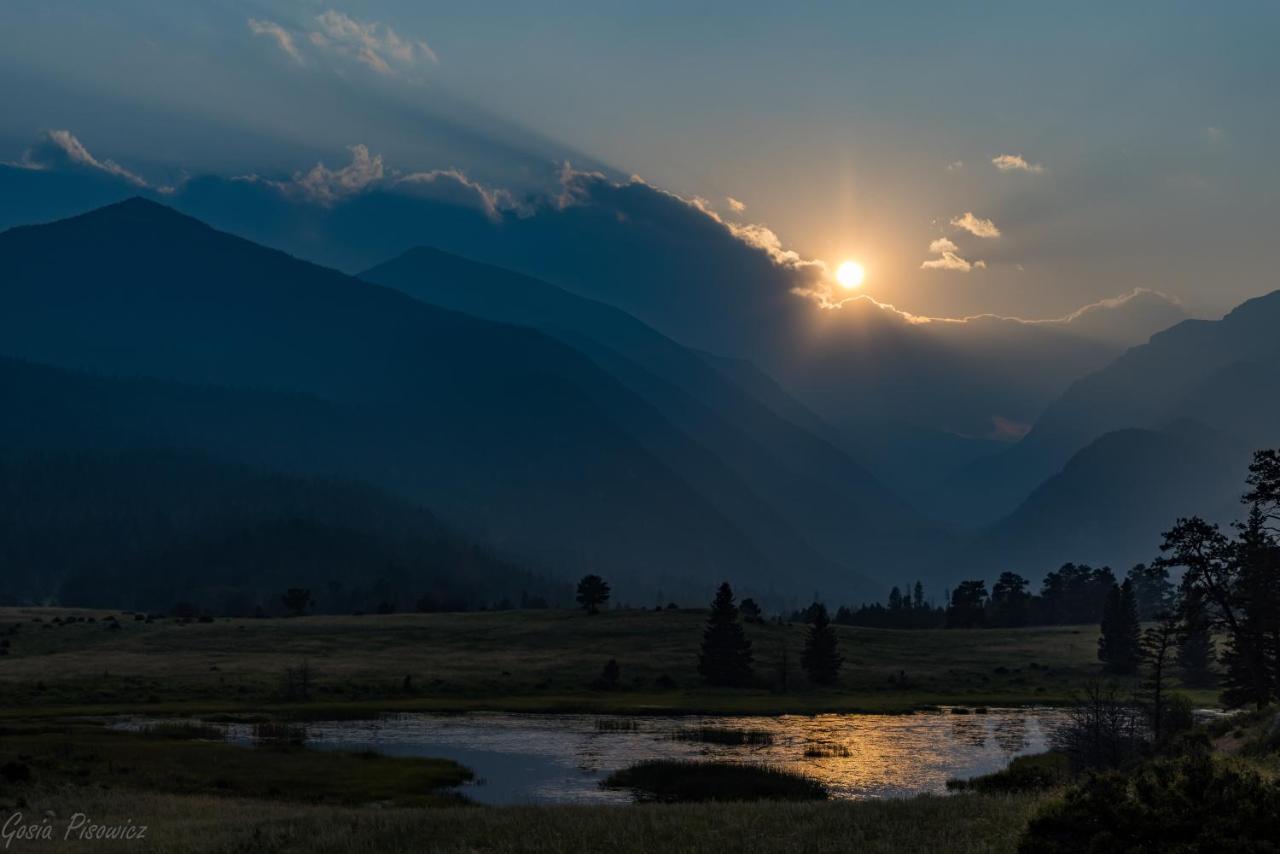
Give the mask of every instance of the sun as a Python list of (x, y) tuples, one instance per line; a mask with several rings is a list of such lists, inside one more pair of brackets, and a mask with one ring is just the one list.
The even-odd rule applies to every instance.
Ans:
[(841, 286), (851, 290), (860, 286), (865, 278), (865, 270), (860, 263), (850, 260), (840, 264), (836, 272), (836, 279)]

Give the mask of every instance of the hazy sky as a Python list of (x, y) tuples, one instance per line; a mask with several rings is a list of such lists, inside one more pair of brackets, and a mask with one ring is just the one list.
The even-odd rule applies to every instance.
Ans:
[(946, 3), (573, 2), (507, 3), (328, 0), (189, 2), (4, 0), (0, 14), (0, 160), (14, 160), (45, 129), (68, 129), (94, 153), (162, 181), (200, 172), (289, 174), (323, 161), (340, 166), (359, 142), (401, 171), (456, 167), (487, 183), (518, 189), (552, 179), (558, 162), (637, 175), (685, 198), (700, 197), (726, 217), (766, 225), (799, 254), (835, 263), (854, 257), (868, 268), (865, 292), (920, 314), (1004, 313), (1046, 317), (1140, 286), (1168, 291), (1205, 314), (1278, 287), (1272, 243), (1280, 223), (1280, 49), (1280, 3), (987, 3), (977, 12)]

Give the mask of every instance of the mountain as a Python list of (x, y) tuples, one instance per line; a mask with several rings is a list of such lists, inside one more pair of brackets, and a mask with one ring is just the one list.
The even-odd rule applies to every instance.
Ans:
[(1048, 408), (1023, 440), (996, 457), (980, 461), (952, 479), (946, 494), (950, 497), (982, 495), (987, 499), (981, 509), (995, 518), (1010, 512), (1038, 485), (1061, 469), (1074, 454), (1104, 434), (1127, 428), (1161, 429), (1181, 419), (1195, 419), (1222, 435), (1222, 441), (1237, 447), (1273, 446), (1280, 435), (1280, 409), (1275, 392), (1280, 388), (1280, 344), (1273, 333), (1280, 321), (1280, 291), (1243, 303), (1219, 321), (1187, 320), (1153, 336), (1148, 343), (1130, 349), (1111, 364), (1076, 381)]
[[(944, 545), (938, 534), (917, 518), (908, 506), (823, 435), (819, 420), (776, 387), (759, 393), (760, 384), (769, 382), (758, 370), (745, 387), (733, 375), (743, 376), (748, 367), (731, 372), (715, 367), (718, 361), (685, 348), (622, 311), (530, 277), (432, 249), (417, 248), (362, 274), (363, 279), (395, 288), (431, 304), (498, 321), (535, 327), (572, 345), (661, 411), (674, 425), (722, 459), (754, 493), (766, 497), (788, 522), (832, 561), (872, 574), (879, 563), (891, 558), (902, 567), (923, 567)], [(782, 413), (811, 424), (806, 430)]]
[[(699, 588), (729, 575), (764, 587), (776, 578), (782, 553), (794, 577), (842, 580), (717, 460), (579, 353), (541, 334), (449, 312), (224, 234), (152, 202), (133, 200), (52, 225), (17, 228), (0, 235), (0, 338), (4, 354), (76, 370), (301, 395), (324, 402), (361, 438), (342, 471), (420, 501), (465, 530), (481, 531), (494, 547), (575, 572), (586, 566), (609, 570), (627, 587)], [(724, 508), (699, 494), (685, 478), (714, 483)], [(314, 473), (333, 472), (330, 460), (315, 459)], [(764, 541), (776, 556), (771, 561), (755, 545)], [(275, 433), (275, 441), (285, 445), (295, 438)], [(742, 527), (725, 517), (736, 512)]]
[(1237, 517), (1248, 457), (1247, 451), (1195, 422), (1179, 422), (1161, 430), (1129, 428), (1106, 433), (1072, 456), (1060, 472), (1041, 483), (1014, 512), (984, 533), (979, 550), (1001, 569), (1014, 569), (1032, 579), (1067, 560), (1123, 568), (1158, 557), (1161, 535), (1179, 517), (1195, 515), (1223, 522)]
[(1110, 366), (1081, 380), (1051, 406), (1024, 441), (998, 456), (979, 462), (974, 468), (986, 467), (985, 481), (973, 478), (959, 485), (956, 495), (981, 483), (995, 484), (1007, 496), (1025, 488), (1027, 493), (1006, 516), (985, 531), (978, 550), (985, 558), (1039, 569), (1064, 559), (1123, 564), (1155, 557), (1160, 535), (1178, 516), (1197, 515), (1224, 524), (1240, 516), (1239, 500), (1252, 451), (1280, 445), (1280, 346), (1273, 331), (1280, 327), (1280, 291), (1246, 302), (1218, 321), (1186, 321), (1127, 352)]

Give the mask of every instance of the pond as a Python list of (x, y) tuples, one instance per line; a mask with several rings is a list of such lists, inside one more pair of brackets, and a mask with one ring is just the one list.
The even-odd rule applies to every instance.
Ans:
[[(811, 716), (747, 717), (640, 717), (482, 713), (454, 715), (407, 714), (360, 721), (319, 722), (306, 725), (308, 745), (314, 749), (369, 750), (388, 755), (450, 758), (474, 770), (477, 779), (461, 792), (477, 802), (492, 804), (623, 803), (631, 800), (629, 793), (602, 789), (598, 783), (611, 772), (646, 759), (716, 760), (767, 764), (811, 776), (827, 785), (834, 797), (848, 799), (899, 797), (944, 792), (947, 779), (965, 778), (1002, 769), (1013, 756), (1044, 751), (1051, 731), (1065, 717), (1062, 709), (943, 710), (902, 715), (831, 714)], [(250, 727), (231, 725), (227, 736), (234, 741), (252, 742)], [(740, 740), (738, 744), (708, 743), (703, 738)]]

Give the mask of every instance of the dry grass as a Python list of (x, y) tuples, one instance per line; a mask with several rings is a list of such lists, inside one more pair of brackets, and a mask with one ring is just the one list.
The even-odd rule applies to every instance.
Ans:
[[(784, 645), (794, 663), (803, 642), (805, 626), (751, 625), (746, 628), (754, 644), (761, 687), (733, 692), (703, 688), (695, 668), (704, 615), (701, 611), (610, 611), (593, 617), (569, 610), (216, 621), (183, 625), (168, 619), (148, 624), (122, 618), (121, 630), (108, 630), (97, 613), (98, 620), (46, 628), (56, 610), (0, 609), (0, 632), (18, 623), (9, 654), (0, 659), (0, 708), (23, 709), (58, 706), (162, 711), (261, 710), (280, 701), (283, 670), (306, 662), (316, 675), (310, 705), (356, 707), (360, 702), (391, 710), (489, 708), (520, 710), (770, 712), (836, 710), (896, 711), (933, 703), (1001, 704), (1061, 701), (1085, 679), (1097, 673), (1095, 627), (1070, 627), (961, 631), (898, 631), (838, 628), (846, 663), (837, 688), (812, 691), (793, 676), (791, 692), (782, 695), (769, 691)], [(588, 687), (609, 657), (622, 664), (621, 690), (602, 693)], [(909, 689), (889, 680), (905, 670)]]
[(72, 852), (163, 851), (167, 854), (229, 854), (248, 851), (270, 851), (285, 854), (477, 854), (610, 851), (614, 854), (680, 854), (713, 851), (771, 854), (775, 852), (858, 852), (862, 854), (915, 854), (932, 851), (953, 854), (1000, 854), (1014, 851), (1021, 831), (1045, 798), (1038, 796), (960, 796), (860, 802), (644, 805), (620, 807), (478, 807), (417, 810), (314, 807), (206, 796), (132, 795), (89, 789), (71, 790), (33, 800), (27, 814), (55, 810), (60, 830), (73, 812), (83, 812), (100, 825), (128, 821), (150, 825), (147, 843), (60, 842), (49, 850)]

